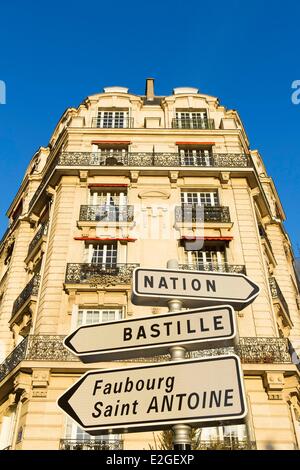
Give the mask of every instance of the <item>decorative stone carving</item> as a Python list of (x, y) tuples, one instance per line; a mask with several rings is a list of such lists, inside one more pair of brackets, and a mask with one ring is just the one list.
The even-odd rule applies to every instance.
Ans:
[(50, 372), (49, 369), (37, 369), (33, 371), (32, 378), (32, 396), (36, 398), (46, 398), (47, 396), (47, 391), (49, 383)]
[(83, 183), (85, 183), (87, 181), (88, 177), (88, 171), (86, 171), (80, 170), (79, 173), (80, 182)]
[(221, 172), (220, 175), (220, 180), (222, 184), (228, 184), (230, 180), (230, 172)]
[(279, 400), (283, 399), (284, 377), (284, 373), (282, 372), (277, 372), (279, 371), (274, 372), (266, 371), (264, 375), (264, 384), (269, 400)]
[(142, 199), (160, 199), (158, 200), (165, 199), (169, 199), (170, 195), (169, 191), (157, 190), (144, 190), (146, 191), (141, 191), (139, 194), (139, 198)]
[(176, 187), (177, 179), (178, 181), (179, 172), (177, 171), (169, 171), (169, 177), (171, 184), (171, 185), (173, 188)]
[(132, 188), (136, 188), (137, 186), (137, 184), (139, 176), (139, 171), (130, 171), (130, 179), (132, 184), (131, 186)]
[(24, 402), (29, 398), (30, 390), (30, 375), (22, 372), (21, 372), (14, 378), (13, 387), (13, 392), (16, 396), (16, 401), (17, 403), (19, 399), (23, 402)]
[(55, 193), (55, 189), (51, 186), (49, 185), (46, 189), (46, 193), (52, 200), (52, 196), (53, 197)]

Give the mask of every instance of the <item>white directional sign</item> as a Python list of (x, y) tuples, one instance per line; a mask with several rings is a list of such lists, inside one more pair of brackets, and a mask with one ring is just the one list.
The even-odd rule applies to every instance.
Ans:
[(227, 355), (200, 359), (170, 362), (152, 365), (87, 372), (58, 399), (58, 405), (87, 432), (94, 435), (112, 432), (129, 432), (164, 429), (174, 424), (183, 423), (194, 425), (214, 426), (223, 421), (237, 425), (246, 416), (246, 406), (239, 358), (234, 355)]
[(181, 299), (186, 307), (229, 304), (237, 310), (241, 310), (251, 303), (259, 293), (259, 286), (252, 281), (246, 276), (242, 274), (227, 273), (200, 271), (190, 271), (163, 269), (151, 269), (135, 268), (133, 275), (133, 280), (132, 303), (139, 305), (166, 306), (171, 299)]
[(112, 322), (108, 322), (100, 324), (82, 326), (76, 330), (64, 340), (65, 346), (73, 353), (80, 357), (83, 362), (87, 363), (113, 359), (125, 359), (139, 357), (145, 357), (156, 354), (166, 354), (169, 347), (179, 345), (189, 350), (227, 346), (231, 344), (236, 333), (235, 322), (235, 315), (232, 307), (226, 305), (219, 307), (211, 307), (186, 311), (174, 312), (166, 314)]

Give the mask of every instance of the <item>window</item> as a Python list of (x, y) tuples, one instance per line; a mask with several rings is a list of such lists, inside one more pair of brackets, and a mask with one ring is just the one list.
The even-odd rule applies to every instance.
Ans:
[(191, 205), (210, 206), (218, 206), (219, 204), (217, 191), (192, 192), (188, 192), (182, 191), (181, 194), (181, 201), (182, 205), (187, 204)]
[(99, 109), (97, 119), (97, 127), (100, 128), (128, 128), (129, 126), (129, 115), (128, 111), (100, 111)]
[(89, 244), (86, 249), (87, 262), (93, 264), (98, 264), (103, 265), (103, 268), (110, 267), (115, 267), (117, 263), (117, 246), (114, 242), (109, 244)]
[(179, 150), (180, 164), (183, 166), (212, 166), (212, 156), (211, 149), (195, 148), (180, 148)]
[(200, 431), (200, 440), (205, 442), (206, 441), (211, 443), (216, 442), (223, 442), (228, 445), (228, 448), (236, 443), (246, 441), (248, 440), (247, 430), (245, 425), (233, 425), (229, 426), (225, 426), (213, 427), (202, 428)]
[(0, 426), (0, 450), (6, 449), (7, 448), (12, 445), (13, 434), (15, 422), (16, 412), (16, 407), (14, 406), (8, 413), (2, 417), (2, 422)]
[(225, 247), (218, 245), (220, 246), (204, 246), (202, 250), (192, 251), (186, 251), (185, 254), (186, 259), (185, 263), (194, 267), (194, 266), (198, 269), (209, 270), (213, 269), (214, 270), (222, 271), (225, 267), (226, 263), (225, 254)]
[(189, 112), (183, 111), (177, 111), (176, 114), (176, 121), (175, 119), (176, 126), (174, 127), (185, 129), (189, 129), (193, 128), (198, 129), (205, 129), (209, 127), (208, 124), (207, 112), (204, 110), (200, 111)]
[(101, 323), (120, 320), (123, 318), (123, 313), (122, 309), (79, 309), (77, 317), (77, 327), (84, 325), (88, 325)]
[(94, 189), (90, 191), (89, 198), (89, 213), (93, 218), (93, 220), (100, 221), (128, 221), (127, 202), (127, 194), (123, 191), (118, 190), (114, 191), (99, 191)]
[(113, 190), (115, 191), (106, 191), (94, 189), (91, 189), (89, 196), (89, 205), (112, 206), (122, 206), (127, 205), (127, 194), (123, 191)]
[[(68, 449), (73, 450), (84, 450), (84, 443), (95, 443), (95, 449), (99, 449), (96, 444), (100, 441), (103, 446), (103, 449), (105, 449), (105, 443), (109, 444), (110, 443), (116, 441), (121, 440), (121, 435), (117, 434), (111, 434), (105, 435), (93, 436), (87, 433), (83, 430), (75, 423), (68, 418), (67, 417), (65, 437), (68, 442)], [(85, 448), (92, 450), (94, 446), (88, 446)]]

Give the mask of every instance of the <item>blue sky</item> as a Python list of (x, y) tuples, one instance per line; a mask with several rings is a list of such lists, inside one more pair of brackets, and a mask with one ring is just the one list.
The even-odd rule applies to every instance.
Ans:
[(217, 96), (225, 106), (238, 110), (245, 125), (252, 147), (260, 150), (269, 172), (273, 177), (287, 215), (286, 225), (297, 253), (297, 242), (300, 246), (299, 211), (299, 152), (300, 105), (293, 105), (291, 99), (291, 83), (300, 78), (299, 42), (300, 4), (292, 1), (234, 0), (209, 2), (200, 0), (152, 0), (148, 3), (134, 0), (108, 2), (89, 0), (82, 2), (53, 0), (47, 3), (30, 0), (15, 2), (2, 2), (0, 10), (0, 80), (5, 81), (7, 89), (7, 105), (0, 105), (0, 171), (5, 177), (1, 179), (0, 216), (0, 232), (4, 231), (7, 224), (5, 212), (18, 188), (28, 161), (39, 146), (46, 145), (58, 119), (68, 106), (76, 106), (88, 95), (101, 91), (103, 86), (116, 85), (128, 86), (133, 93), (143, 94), (146, 76), (156, 77), (156, 94), (170, 94), (174, 86), (197, 86), (201, 92)]

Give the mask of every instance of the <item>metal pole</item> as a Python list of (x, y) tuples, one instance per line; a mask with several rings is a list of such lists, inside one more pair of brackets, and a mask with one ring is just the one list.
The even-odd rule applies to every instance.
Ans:
[[(172, 427), (173, 435), (173, 444), (174, 450), (191, 450), (191, 427), (187, 425), (183, 424), (177, 424)], [(171, 355), (171, 361), (180, 361), (185, 359), (186, 355), (186, 348), (178, 346), (169, 347), (169, 351)], [(182, 301), (175, 299), (173, 299), (168, 302), (169, 312), (180, 311), (182, 308)], [(167, 261), (167, 269), (178, 269), (178, 261), (175, 259)]]

